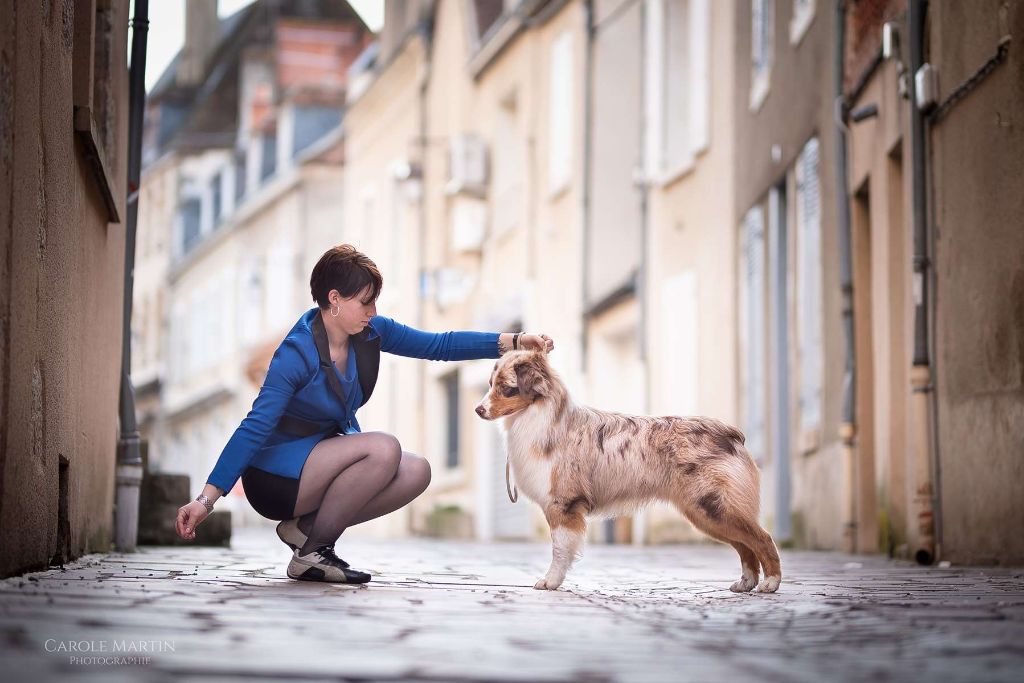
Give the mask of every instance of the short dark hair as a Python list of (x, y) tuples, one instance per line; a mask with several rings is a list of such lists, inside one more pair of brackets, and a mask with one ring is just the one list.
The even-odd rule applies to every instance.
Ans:
[(350, 245), (342, 244), (330, 249), (323, 254), (312, 270), (310, 284), (312, 297), (322, 310), (330, 307), (329, 292), (336, 289), (343, 298), (351, 298), (368, 286), (372, 289), (370, 301), (376, 300), (380, 293), (383, 283), (381, 274), (373, 261)]

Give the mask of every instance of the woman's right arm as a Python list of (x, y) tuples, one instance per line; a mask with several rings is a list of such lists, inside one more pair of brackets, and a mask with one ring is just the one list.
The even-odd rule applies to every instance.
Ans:
[[(295, 340), (286, 338), (278, 348), (271, 361), (263, 384), (251, 410), (236, 429), (221, 453), (203, 489), (211, 504), (231, 490), (251, 460), (273, 430), (294, 393), (305, 384), (313, 372)], [(195, 527), (210, 513), (202, 503), (194, 500), (179, 508), (176, 525), (179, 535), (187, 539), (195, 538)]]
[(249, 412), (227, 443), (206, 482), (220, 489), (225, 493), (231, 490), (249, 463), (274, 429), (292, 396), (310, 377), (314, 369), (310, 368), (296, 341), (287, 337), (278, 348), (271, 361), (263, 385)]

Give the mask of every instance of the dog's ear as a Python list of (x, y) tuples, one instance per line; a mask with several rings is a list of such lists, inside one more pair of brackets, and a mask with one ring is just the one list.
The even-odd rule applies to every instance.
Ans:
[(535, 354), (514, 366), (520, 395), (530, 400), (547, 394), (546, 372), (543, 366), (543, 356), (539, 354)]

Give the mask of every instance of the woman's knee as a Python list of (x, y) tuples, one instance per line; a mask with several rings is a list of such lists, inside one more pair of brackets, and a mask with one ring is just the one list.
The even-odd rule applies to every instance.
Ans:
[(402, 465), (403, 469), (408, 469), (410, 478), (417, 482), (420, 488), (420, 492), (426, 489), (431, 480), (431, 468), (429, 463), (424, 457), (408, 452), (404, 452)]
[(368, 455), (381, 464), (384, 469), (393, 476), (397, 472), (402, 459), (402, 448), (398, 439), (393, 435), (383, 432), (374, 432), (369, 435), (371, 439)]

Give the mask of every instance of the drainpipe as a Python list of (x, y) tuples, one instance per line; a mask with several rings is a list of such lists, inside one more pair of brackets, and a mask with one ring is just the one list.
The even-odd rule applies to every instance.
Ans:
[(148, 30), (148, 0), (135, 0), (135, 15), (131, 23), (133, 30), (129, 84), (129, 116), (127, 217), (125, 247), (124, 289), (122, 330), (122, 355), (119, 409), (120, 432), (117, 449), (115, 518), (115, 548), (121, 552), (134, 552), (137, 543), (139, 492), (143, 469), (135, 410), (134, 392), (130, 375), (131, 365), (131, 323), (135, 250), (141, 159), (141, 142), (145, 95), (144, 81)]
[(855, 436), (856, 432), (856, 361), (855, 352), (850, 207), (846, 134), (848, 130), (845, 124), (847, 106), (844, 95), (844, 74), (846, 2), (838, 2), (835, 7), (834, 19), (835, 45), (833, 57), (833, 70), (835, 102), (835, 140), (836, 144), (835, 169), (838, 242), (839, 247), (842, 324), (845, 349), (842, 414), (839, 432), (845, 473), (846, 489), (843, 510), (844, 518), (844, 551), (857, 552), (857, 501)]
[(591, 131), (593, 123), (592, 99), (593, 89), (593, 60), (594, 42), (596, 29), (594, 19), (594, 0), (586, 0), (583, 5), (586, 27), (586, 41), (584, 63), (584, 110), (583, 143), (582, 205), (581, 212), (582, 233), (581, 324), (581, 345), (580, 368), (582, 373), (586, 374), (588, 354), (589, 303), (588, 290), (589, 285), (588, 258), (590, 239), (591, 205), (591, 168), (593, 157), (591, 141)]
[[(643, 374), (643, 414), (650, 414), (652, 409), (651, 362), (648, 345), (649, 339), (649, 312), (650, 266), (649, 246), (650, 232), (650, 206), (651, 184), (648, 172), (650, 165), (647, 156), (648, 114), (646, 110), (647, 90), (650, 85), (647, 80), (649, 54), (648, 43), (648, 3), (640, 5), (640, 51), (639, 142), (638, 160), (634, 175), (635, 184), (640, 194), (640, 241), (641, 251), (639, 268), (636, 278), (636, 295), (638, 299), (638, 354)], [(632, 518), (631, 545), (640, 546), (646, 543), (648, 515), (647, 509), (640, 509)]]
[(925, 15), (927, 10), (927, 0), (910, 0), (908, 6), (909, 50), (912, 177), (913, 261), (913, 286), (915, 309), (913, 362), (911, 371), (914, 450), (914, 496), (911, 509), (917, 522), (916, 545), (912, 556), (921, 564), (932, 564), (937, 557), (935, 510), (937, 506), (937, 491), (933, 483), (933, 416), (934, 388), (929, 348), (928, 317), (930, 264), (928, 248), (926, 176), (927, 172), (925, 147), (926, 139), (924, 115), (917, 105), (916, 75), (924, 62)]

